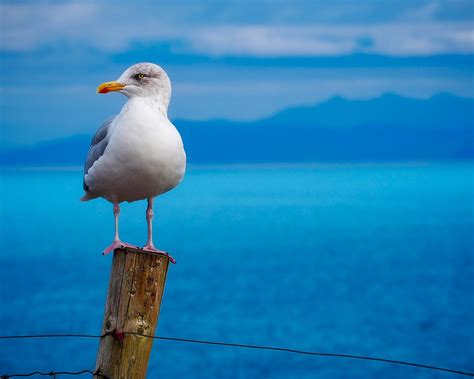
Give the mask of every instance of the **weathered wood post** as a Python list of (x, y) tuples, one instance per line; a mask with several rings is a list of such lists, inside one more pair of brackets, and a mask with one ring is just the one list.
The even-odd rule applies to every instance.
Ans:
[[(102, 335), (106, 334), (100, 341), (96, 362), (96, 371), (112, 379), (145, 379), (153, 339), (132, 334), (154, 335), (156, 327), (163, 294), (170, 257), (164, 255), (149, 253), (136, 249), (125, 248), (115, 250), (113, 259), (102, 330)], [(93, 378), (104, 378), (100, 374)]]

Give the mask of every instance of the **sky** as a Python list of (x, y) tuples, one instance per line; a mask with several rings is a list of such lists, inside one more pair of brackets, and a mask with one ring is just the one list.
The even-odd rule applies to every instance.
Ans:
[(470, 0), (411, 0), (297, 1), (261, 0), (139, 1), (131, 2), (109, 1), (4, 1), (0, 2), (0, 71), (0, 120), (3, 146), (21, 145), (78, 134), (92, 134), (105, 118), (118, 112), (125, 99), (120, 94), (96, 95), (95, 88), (102, 82), (116, 79), (129, 65), (142, 61), (150, 61), (161, 65), (169, 73), (174, 89), (169, 115), (174, 119), (204, 120), (213, 119), (252, 120), (267, 117), (289, 107), (315, 104), (336, 96), (357, 99), (373, 98), (388, 92), (418, 98), (427, 98), (442, 91), (474, 98), (474, 2)]

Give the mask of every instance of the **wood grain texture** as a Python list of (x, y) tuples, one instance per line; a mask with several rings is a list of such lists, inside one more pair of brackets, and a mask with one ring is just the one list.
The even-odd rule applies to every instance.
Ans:
[(134, 379), (145, 378), (153, 339), (134, 335), (125, 334), (123, 340), (112, 334), (116, 332), (135, 333), (149, 335), (154, 335), (157, 323), (169, 262), (169, 257), (162, 255), (146, 253), (138, 249), (115, 249), (102, 329), (102, 334), (113, 333), (101, 338), (96, 361), (96, 369), (113, 379)]

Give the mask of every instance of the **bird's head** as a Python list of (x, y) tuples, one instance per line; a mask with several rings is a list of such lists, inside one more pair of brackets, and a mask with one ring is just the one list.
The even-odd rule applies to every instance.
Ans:
[(104, 94), (114, 91), (119, 92), (129, 97), (155, 97), (161, 99), (168, 105), (171, 92), (171, 84), (168, 76), (164, 70), (158, 65), (151, 63), (138, 63), (128, 68), (116, 81), (106, 82), (99, 85), (96, 92)]

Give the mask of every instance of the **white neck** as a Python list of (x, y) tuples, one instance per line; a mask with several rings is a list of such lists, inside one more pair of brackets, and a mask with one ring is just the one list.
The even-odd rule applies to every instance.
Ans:
[(142, 104), (150, 108), (154, 111), (162, 115), (163, 117), (168, 118), (168, 113), (167, 115), (169, 101), (169, 97), (165, 97), (158, 95), (154, 96), (143, 97), (139, 96), (134, 96), (129, 98), (124, 108), (128, 108), (134, 104)]

